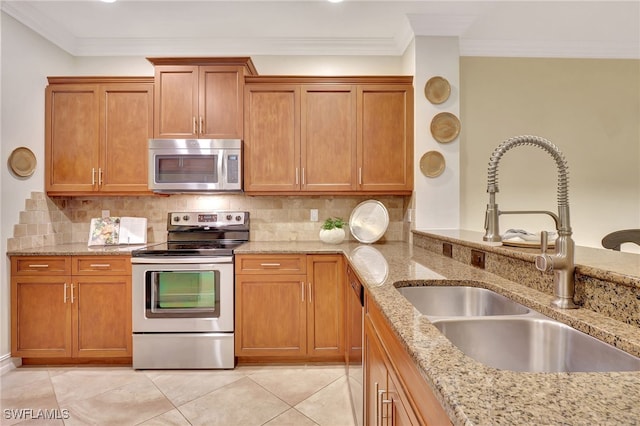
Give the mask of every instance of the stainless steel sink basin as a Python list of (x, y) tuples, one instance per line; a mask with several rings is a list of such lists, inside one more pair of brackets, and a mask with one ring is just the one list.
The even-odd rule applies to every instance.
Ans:
[(429, 316), (481, 316), (504, 315), (514, 315), (525, 314), (529, 312), (528, 308), (497, 293), (487, 289), (468, 286), (414, 286), (410, 287), (401, 287), (397, 290), (423, 314)]
[(490, 367), (521, 372), (593, 372), (636, 371), (640, 370), (640, 359), (559, 322), (540, 315), (540, 317), (514, 317), (436, 320), (432, 323), (456, 346), (468, 356)]

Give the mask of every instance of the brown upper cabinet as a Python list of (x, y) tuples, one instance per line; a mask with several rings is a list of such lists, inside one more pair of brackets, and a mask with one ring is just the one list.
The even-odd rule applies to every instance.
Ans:
[(243, 98), (244, 76), (257, 74), (250, 57), (237, 58), (228, 57), (226, 58), (146, 58), (155, 66), (155, 117), (153, 134), (155, 138), (219, 138), (243, 139)]
[(48, 195), (83, 195), (141, 194), (148, 193), (147, 140), (152, 136), (153, 124), (153, 77), (49, 77), (45, 101), (45, 187)]
[(355, 193), (410, 194), (413, 188), (413, 96), (412, 77), (260, 77), (246, 77), (244, 106), (245, 110), (245, 173), (244, 177), (245, 191), (251, 194), (269, 193), (290, 194), (344, 194)]

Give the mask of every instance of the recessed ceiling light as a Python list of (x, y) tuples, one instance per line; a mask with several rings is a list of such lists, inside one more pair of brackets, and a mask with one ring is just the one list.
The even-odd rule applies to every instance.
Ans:
[(329, 2), (334, 3), (339, 3), (343, 1), (344, 0), (328, 0)]
[(107, 3), (113, 3), (117, 1), (118, 0), (101, 0), (102, 2)]

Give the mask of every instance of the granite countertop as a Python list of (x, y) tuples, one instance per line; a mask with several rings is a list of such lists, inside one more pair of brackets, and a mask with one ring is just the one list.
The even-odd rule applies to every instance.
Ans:
[[(451, 343), (395, 289), (394, 282), (409, 280), (455, 280), (470, 281), (508, 296), (544, 314), (570, 324), (580, 323), (597, 330), (623, 334), (634, 353), (640, 356), (640, 334), (636, 328), (584, 309), (562, 311), (550, 307), (551, 296), (404, 242), (391, 242), (369, 245), (350, 243), (327, 245), (320, 242), (250, 242), (239, 248), (236, 253), (344, 253), (347, 257), (394, 330), (432, 388), (455, 425), (510, 425), (521, 424), (610, 425), (637, 424), (640, 417), (640, 372), (606, 373), (522, 373), (490, 368), (466, 356)], [(524, 249), (523, 256), (534, 256)]]
[(59, 256), (72, 255), (76, 256), (91, 255), (130, 255), (133, 250), (147, 246), (145, 245), (125, 245), (103, 246), (94, 246), (88, 247), (86, 243), (70, 243), (17, 250), (8, 251), (6, 255), (13, 256)]
[[(349, 242), (331, 246), (317, 241), (250, 242), (236, 249), (237, 254), (277, 253), (343, 253), (357, 272), (370, 295), (380, 307), (384, 315), (440, 401), (455, 425), (512, 425), (519, 424), (612, 425), (637, 424), (640, 417), (640, 372), (603, 373), (521, 373), (490, 368), (466, 356), (452, 344), (396, 290), (394, 283), (415, 280), (445, 280), (464, 281), (496, 291), (560, 321), (598, 333), (609, 334), (625, 343), (625, 350), (640, 356), (640, 335), (637, 328), (611, 319), (586, 309), (558, 310), (550, 307), (551, 296), (484, 271), (404, 242), (387, 242), (368, 245)], [(632, 260), (640, 258), (637, 254), (622, 261), (596, 256), (594, 251), (581, 249), (576, 252), (576, 267), (632, 283), (639, 282), (640, 273), (633, 273), (639, 265)], [(87, 248), (84, 243), (10, 252), (9, 255), (61, 255), (128, 254), (132, 247)], [(464, 231), (437, 231), (441, 235), (457, 243), (463, 242), (489, 250), (509, 250), (482, 242), (476, 233), (468, 234)], [(531, 261), (537, 250), (515, 250), (511, 255)]]

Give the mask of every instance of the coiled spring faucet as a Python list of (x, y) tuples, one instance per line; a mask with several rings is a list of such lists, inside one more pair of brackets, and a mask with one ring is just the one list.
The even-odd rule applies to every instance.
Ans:
[[(487, 190), (489, 197), (485, 218), (485, 231), (484, 240), (497, 242), (502, 240), (499, 231), (499, 216), (503, 214), (545, 214), (553, 217), (556, 227), (558, 237), (555, 243), (556, 253), (551, 255), (547, 254), (548, 238), (546, 231), (541, 233), (541, 254), (535, 257), (535, 267), (542, 272), (554, 272), (554, 298), (551, 303), (555, 307), (569, 309), (578, 307), (573, 300), (575, 292), (574, 270), (575, 272), (574, 256), (575, 244), (571, 237), (572, 233), (570, 225), (568, 195), (568, 178), (567, 163), (562, 153), (556, 145), (541, 137), (525, 135), (508, 139), (499, 145), (492, 153), (489, 164)], [(500, 211), (495, 201), (495, 195), (498, 191), (498, 164), (504, 153), (515, 147), (529, 145), (539, 147), (551, 155), (556, 163), (558, 171), (557, 201), (558, 205), (558, 214), (548, 211), (529, 210), (525, 211)]]

